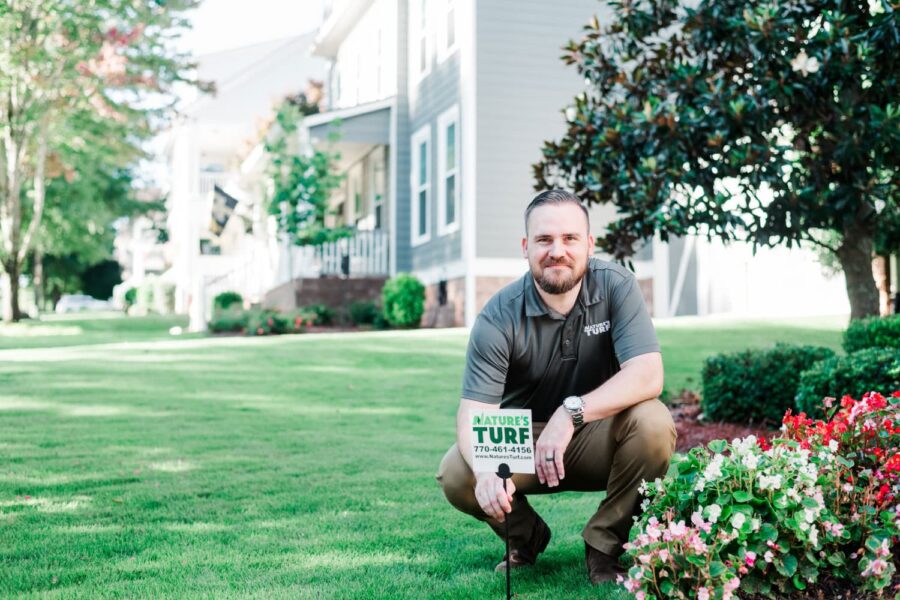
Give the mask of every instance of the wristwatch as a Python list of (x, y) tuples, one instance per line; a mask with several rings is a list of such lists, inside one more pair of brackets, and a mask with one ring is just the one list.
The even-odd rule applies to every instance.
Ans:
[(570, 416), (575, 426), (581, 426), (583, 423), (584, 400), (579, 396), (569, 396), (563, 400), (563, 406)]

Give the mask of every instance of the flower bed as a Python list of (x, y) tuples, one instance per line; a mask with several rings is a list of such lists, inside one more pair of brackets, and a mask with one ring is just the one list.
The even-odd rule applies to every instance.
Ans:
[(779, 598), (810, 593), (826, 579), (844, 584), (847, 588), (876, 592), (893, 586), (900, 518), (900, 391), (889, 398), (871, 392), (858, 401), (846, 396), (832, 408), (835, 414), (827, 421), (813, 420), (804, 415), (785, 414), (781, 436), (770, 441), (752, 436), (728, 443), (722, 440), (710, 442), (706, 448), (694, 448), (677, 461), (674, 475), (642, 485), (644, 514), (637, 520), (636, 534), (626, 548), (634, 563), (622, 583), (641, 600), (668, 597), (724, 600), (749, 595)]

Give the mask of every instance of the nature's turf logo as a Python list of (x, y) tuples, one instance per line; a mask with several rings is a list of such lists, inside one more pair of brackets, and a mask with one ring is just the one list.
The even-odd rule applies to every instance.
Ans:
[(584, 327), (584, 332), (587, 336), (596, 335), (606, 332), (610, 329), (610, 321), (608, 320), (603, 322), (595, 324), (589, 324)]
[(512, 472), (534, 473), (531, 410), (484, 410), (476, 409), (470, 411), (470, 422), (473, 457), (473, 469), (477, 472), (495, 472), (501, 463), (506, 463)]

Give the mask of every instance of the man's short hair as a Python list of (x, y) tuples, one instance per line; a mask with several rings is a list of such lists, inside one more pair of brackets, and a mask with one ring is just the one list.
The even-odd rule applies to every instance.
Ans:
[(528, 222), (531, 212), (540, 206), (548, 204), (556, 204), (571, 203), (580, 207), (584, 214), (587, 221), (588, 231), (590, 231), (590, 219), (588, 210), (582, 201), (575, 195), (567, 191), (560, 189), (550, 189), (542, 192), (535, 196), (526, 208), (525, 215), (525, 230), (527, 235), (528, 227)]

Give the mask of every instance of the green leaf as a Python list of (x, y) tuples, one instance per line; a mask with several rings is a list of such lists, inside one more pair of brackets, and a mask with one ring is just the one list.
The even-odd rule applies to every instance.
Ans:
[(815, 499), (809, 497), (805, 497), (801, 499), (801, 503), (804, 507), (812, 509), (818, 509), (819, 505)]
[(759, 534), (763, 540), (770, 541), (775, 541), (778, 536), (778, 529), (769, 523), (763, 523), (760, 528)]
[(711, 452), (718, 454), (724, 452), (727, 447), (727, 441), (719, 439), (710, 441), (707, 446)]
[(805, 590), (807, 586), (805, 582), (802, 579), (799, 574), (795, 574), (792, 578), (793, 585), (799, 590)]
[(798, 562), (797, 558), (791, 554), (786, 554), (782, 559), (782, 561), (786, 575), (789, 576), (793, 576), (797, 570)]
[(743, 503), (749, 502), (754, 499), (754, 495), (752, 493), (742, 490), (738, 490), (733, 493), (733, 498), (734, 496), (735, 501)]
[(716, 578), (720, 577), (727, 569), (724, 563), (718, 561), (714, 561), (710, 563), (709, 571), (711, 577)]

